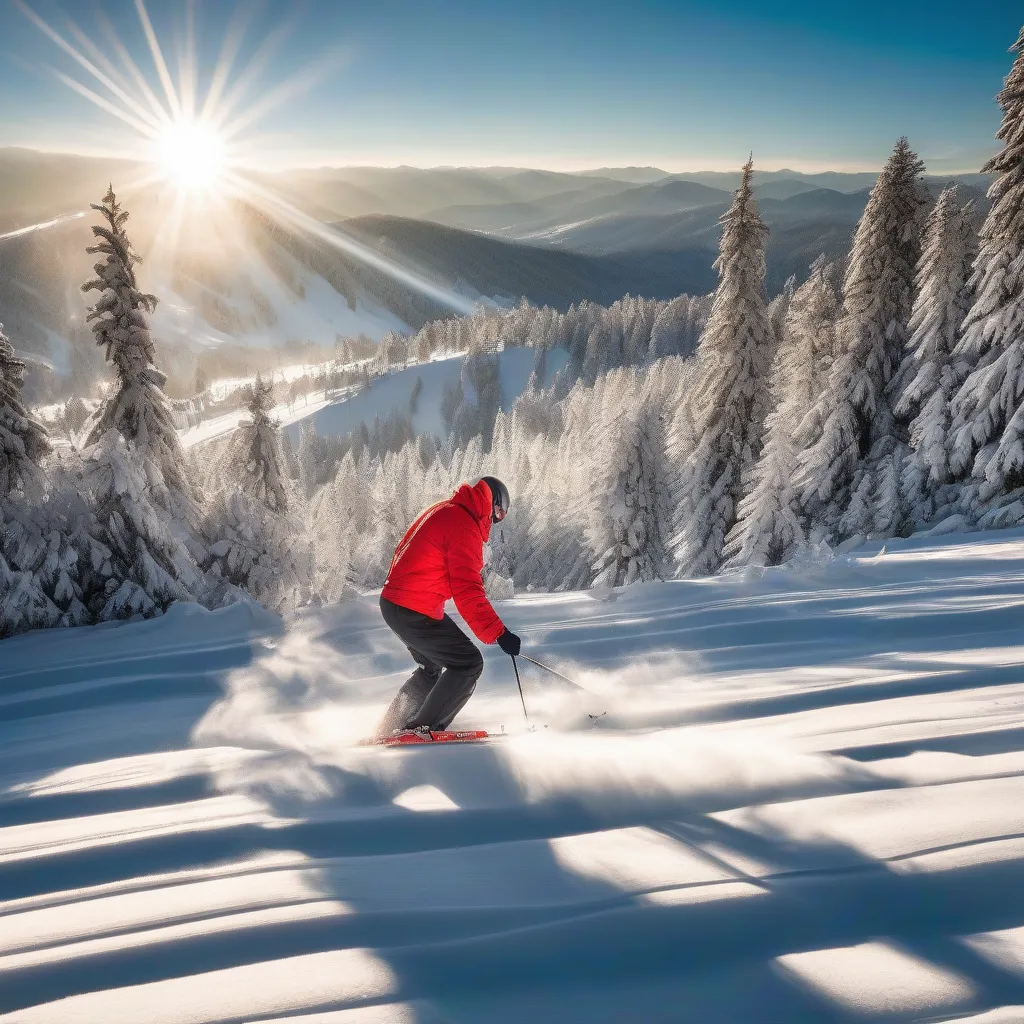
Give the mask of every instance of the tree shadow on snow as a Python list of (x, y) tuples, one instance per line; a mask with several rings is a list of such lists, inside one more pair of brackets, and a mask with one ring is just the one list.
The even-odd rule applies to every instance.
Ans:
[[(181, 934), (9, 971), (0, 985), (0, 1013), (74, 995), (331, 950), (368, 949), (390, 976), (389, 994), (321, 999), (302, 1013), (404, 1003), (408, 1017), (425, 1024), (708, 1021), (753, 1024), (847, 1024), (955, 1015), (1024, 1001), (1024, 980), (978, 954), (960, 936), (1024, 925), (1024, 858), (914, 872), (826, 836), (795, 838), (756, 810), (759, 804), (867, 788), (866, 776), (851, 762), (833, 761), (834, 775), (737, 789), (661, 786), (655, 774), (641, 772), (614, 786), (614, 759), (624, 741), (551, 737), (499, 740), (488, 746), (366, 751), (339, 742), (333, 705), (357, 700), (379, 706), (407, 670), (407, 659), (368, 608), (358, 605), (295, 626), (277, 645), (231, 667), (227, 698), (203, 717), (199, 740), (250, 747), (254, 755), (240, 770), (219, 775), (220, 791), (256, 797), (276, 819), (130, 839), (113, 848), (87, 847), (0, 866), (0, 900), (100, 884), (137, 876), (208, 867), (276, 854), (280, 864), (247, 869), (254, 894), (279, 870), (301, 871), (307, 902), (325, 913), (275, 921), (225, 917), (217, 934)], [(1016, 668), (930, 662), (925, 654), (918, 665), (893, 656), (891, 668), (909, 677), (728, 702), (689, 714), (687, 721), (725, 722), (918, 693), (1018, 681)], [(800, 955), (868, 944), (880, 945), (958, 983), (957, 992), (923, 1004), (858, 1002), (857, 986), (817, 977)], [(9, 824), (69, 813), (74, 803), (55, 795), (49, 804), (8, 805)], [(660, 864), (680, 863), (687, 871), (643, 884), (630, 881), (632, 870), (657, 878)], [(90, 806), (117, 809), (129, 798), (115, 789)], [(1020, 749), (1020, 730), (1007, 729), (999, 740), (1005, 749)], [(865, 746), (853, 756), (898, 756), (899, 750)], [(719, 812), (747, 805), (742, 825), (723, 819)], [(164, 796), (189, 797), (188, 784), (178, 779)], [(681, 742), (675, 755), (682, 764), (695, 751)], [(251, 1013), (222, 1021), (260, 1020)]]

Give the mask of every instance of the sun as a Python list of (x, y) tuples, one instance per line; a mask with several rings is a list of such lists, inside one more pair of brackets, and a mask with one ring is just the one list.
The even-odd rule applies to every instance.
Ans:
[(201, 120), (184, 118), (167, 123), (155, 140), (154, 160), (162, 174), (182, 191), (195, 192), (209, 192), (218, 188), (227, 169), (225, 144), (212, 125)]
[(133, 0), (152, 65), (148, 72), (136, 61), (105, 18), (106, 40), (97, 43), (71, 22), (70, 37), (61, 34), (29, 6), (30, 0), (12, 0), (22, 13), (85, 73), (83, 80), (55, 67), (52, 73), (75, 93), (120, 122), (120, 133), (108, 140), (120, 157), (138, 166), (138, 175), (118, 188), (131, 194), (163, 184), (169, 187), (157, 244), (173, 252), (185, 213), (232, 213), (229, 200), (241, 201), (273, 221), (315, 238), (465, 315), (475, 311), (476, 303), (386, 256), (332, 224), (328, 224), (298, 206), (252, 172), (261, 165), (267, 141), (251, 134), (252, 127), (333, 73), (346, 58), (344, 49), (335, 46), (307, 63), (301, 72), (278, 81), (268, 81), (264, 71), (274, 66), (273, 56), (288, 34), (282, 25), (256, 46), (246, 64), (235, 70), (249, 17), (245, 9), (260, 6), (240, 3), (223, 39), (217, 59), (208, 80), (201, 73), (195, 18), (197, 0), (161, 0), (161, 6), (183, 6), (185, 26), (180, 38), (176, 79), (146, 8), (149, 0)]

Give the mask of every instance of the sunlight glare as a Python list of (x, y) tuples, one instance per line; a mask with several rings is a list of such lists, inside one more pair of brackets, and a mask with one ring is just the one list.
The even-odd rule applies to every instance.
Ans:
[(182, 190), (195, 191), (207, 191), (217, 186), (225, 170), (225, 145), (211, 125), (200, 120), (180, 119), (167, 124), (156, 140), (155, 160), (166, 176)]
[[(269, 113), (290, 102), (334, 71), (346, 52), (337, 46), (309, 63), (303, 72), (275, 83), (265, 79), (273, 67), (273, 57), (291, 29), (287, 23), (279, 24), (231, 80), (252, 10), (244, 4), (234, 10), (205, 98), (199, 95), (195, 20), (192, 5), (186, 8), (184, 39), (179, 39), (178, 78), (176, 82), (144, 0), (133, 0), (158, 84), (152, 83), (107, 18), (99, 17), (106, 36), (102, 46), (71, 22), (69, 40), (21, 0), (12, 0), (22, 13), (84, 72), (94, 88), (55, 67), (53, 74), (74, 92), (135, 131), (139, 143), (123, 155), (149, 165), (142, 175), (119, 189), (133, 195), (159, 182), (171, 183), (174, 191), (160, 236), (160, 250), (174, 253), (186, 210), (208, 212), (211, 201), (237, 200), (259, 210), (271, 221), (317, 239), (463, 314), (473, 313), (476, 302), (400, 264), (302, 210), (275, 190), (260, 184), (244, 172), (251, 159), (254, 137), (243, 134)], [(20, 228), (6, 237), (54, 226), (56, 221)]]

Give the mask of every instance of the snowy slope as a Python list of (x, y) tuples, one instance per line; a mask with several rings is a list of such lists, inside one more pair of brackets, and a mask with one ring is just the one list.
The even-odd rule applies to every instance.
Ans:
[[(318, 391), (290, 405), (284, 402), (274, 408), (272, 415), (283, 427), (297, 447), (302, 422), (312, 419), (319, 436), (341, 435), (357, 429), (362, 422), (371, 427), (376, 417), (383, 420), (393, 413), (405, 415), (409, 409), (417, 378), (423, 379), (412, 422), (416, 434), (443, 437), (447, 432), (440, 410), (445, 388), (456, 386), (462, 373), (464, 353), (423, 364), (416, 364), (372, 380), (369, 388), (354, 393), (332, 392), (328, 400)], [(498, 353), (501, 406), (507, 412), (525, 388), (535, 364), (536, 354), (532, 348), (513, 348)], [(247, 416), (243, 408), (234, 410), (202, 421), (198, 426), (178, 432), (183, 446), (189, 448), (228, 434)], [(554, 374), (566, 364), (569, 355), (561, 348), (548, 352), (544, 385), (550, 384)], [(287, 367), (283, 379), (291, 379), (287, 371), (302, 371), (307, 367)], [(227, 383), (239, 387), (246, 380), (237, 378)]]
[[(393, 413), (408, 413), (417, 377), (423, 382), (412, 418), (414, 434), (442, 437), (447, 433), (441, 413), (441, 403), (446, 387), (456, 387), (462, 372), (464, 355), (457, 356), (412, 366), (373, 380), (369, 388), (352, 396), (343, 396), (329, 404), (298, 405), (282, 420), (293, 444), (298, 445), (301, 422), (312, 418), (319, 436), (345, 434), (358, 428), (363, 421), (370, 427), (377, 416), (383, 420)], [(506, 412), (525, 388), (535, 363), (536, 353), (532, 348), (511, 348), (498, 353), (501, 406)], [(568, 355), (562, 348), (549, 351), (546, 368), (545, 386), (567, 361)]]
[[(324, 346), (332, 344), (337, 336), (354, 337), (363, 334), (377, 340), (390, 331), (408, 333), (409, 327), (402, 320), (365, 296), (358, 297), (353, 310), (344, 295), (340, 294), (323, 278), (307, 270), (297, 271), (296, 278), (301, 284), (302, 295), (292, 292), (265, 267), (254, 262), (230, 287), (214, 296), (217, 303), (230, 311), (237, 324), (229, 330), (211, 323), (196, 303), (174, 292), (166, 283), (161, 292), (163, 299), (152, 317), (152, 327), (162, 340), (187, 346), (212, 347), (228, 342), (263, 348), (275, 347), (289, 340), (313, 341)], [(268, 319), (253, 300), (254, 287), (263, 306), (272, 310), (272, 318)]]
[(798, 569), (638, 587), (614, 594), (531, 595), (501, 604), (498, 611), (524, 635), (525, 650), (549, 660), (593, 691), (582, 697), (533, 670), (523, 678), (536, 732), (524, 732), (508, 658), (488, 648), (484, 680), (460, 722), (509, 732), (487, 747), (383, 751), (356, 747), (410, 667), (401, 645), (382, 626), (372, 598), (300, 614), (284, 623), (243, 606), (212, 613), (181, 605), (159, 621), (24, 636), (2, 642), (0, 688), (0, 1021), (89, 1024), (284, 1021), (294, 1024), (597, 1022), (842, 1022), (970, 1019), (991, 1024), (1024, 1017), (1024, 531), (898, 543)]

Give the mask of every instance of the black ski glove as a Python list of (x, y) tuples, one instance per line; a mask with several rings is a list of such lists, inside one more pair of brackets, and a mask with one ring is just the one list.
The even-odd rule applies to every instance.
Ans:
[(507, 654), (514, 657), (519, 655), (521, 648), (521, 640), (519, 636), (511, 632), (506, 628), (504, 632), (497, 638), (497, 643), (502, 650)]

